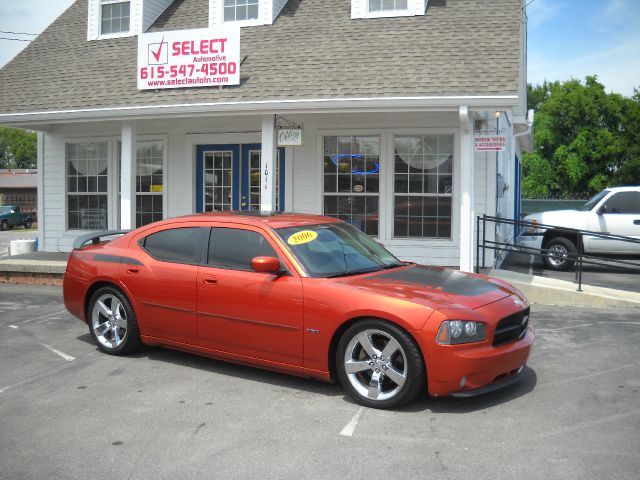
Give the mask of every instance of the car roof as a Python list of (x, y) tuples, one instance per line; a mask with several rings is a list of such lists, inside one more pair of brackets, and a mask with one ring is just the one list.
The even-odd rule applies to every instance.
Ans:
[(640, 191), (640, 186), (620, 186), (616, 187), (611, 187), (604, 189), (606, 190), (614, 192), (625, 191)]
[(340, 223), (341, 221), (335, 218), (318, 215), (295, 213), (264, 213), (252, 211), (229, 211), (227, 212), (216, 212), (192, 214), (173, 218), (158, 222), (154, 225), (168, 225), (176, 223), (211, 221), (223, 223), (229, 223), (249, 225), (258, 225), (267, 226), (274, 229), (328, 223)]

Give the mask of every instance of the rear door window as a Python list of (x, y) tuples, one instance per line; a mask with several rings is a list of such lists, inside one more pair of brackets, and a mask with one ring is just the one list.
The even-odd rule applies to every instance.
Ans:
[(205, 229), (200, 227), (190, 227), (186, 228), (175, 228), (161, 231), (150, 235), (145, 238), (142, 245), (145, 250), (152, 256), (158, 260), (177, 263), (194, 264), (199, 264), (201, 259), (202, 243)]
[(229, 228), (212, 228), (209, 241), (207, 265), (217, 268), (252, 271), (251, 265), (251, 261), (254, 257), (263, 256), (278, 257), (276, 252), (264, 236), (254, 231), (248, 230)]

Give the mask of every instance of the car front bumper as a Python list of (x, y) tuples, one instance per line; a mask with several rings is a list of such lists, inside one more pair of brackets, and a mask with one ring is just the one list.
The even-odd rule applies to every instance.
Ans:
[(516, 238), (515, 242), (516, 246), (523, 247), (527, 253), (539, 253), (542, 247), (543, 235), (541, 234), (522, 234)]
[[(518, 304), (514, 301), (515, 295), (482, 307), (473, 312), (486, 320), (487, 332), (487, 341), (457, 345), (439, 345), (434, 338), (442, 320), (436, 320), (422, 333), (421, 340), (427, 368), (428, 392), (433, 396), (475, 396), (506, 387), (520, 379), (527, 363), (535, 336), (532, 326), (527, 326), (523, 336), (517, 340), (497, 346), (492, 345), (495, 329), (501, 319), (522, 311), (528, 305)], [(446, 319), (455, 319), (449, 311)]]

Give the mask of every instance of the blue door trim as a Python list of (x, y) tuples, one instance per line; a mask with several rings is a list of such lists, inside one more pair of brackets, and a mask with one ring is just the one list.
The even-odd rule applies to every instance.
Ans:
[(212, 151), (232, 151), (232, 209), (236, 211), (239, 207), (239, 189), (240, 167), (240, 147), (236, 144), (216, 144), (214, 145), (198, 145), (196, 151), (196, 212), (200, 213), (204, 211), (204, 172), (203, 168), (204, 158), (204, 153)]

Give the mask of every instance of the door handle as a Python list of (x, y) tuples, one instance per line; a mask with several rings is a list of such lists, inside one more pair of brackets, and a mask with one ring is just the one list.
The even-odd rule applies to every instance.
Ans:
[(633, 221), (634, 225), (640, 225), (640, 219), (637, 219)]
[(131, 265), (128, 265), (126, 269), (126, 272), (130, 274), (134, 274), (139, 272), (139, 267)]
[(202, 284), (207, 285), (216, 285), (217, 283), (217, 278), (214, 276), (205, 276), (202, 281)]

